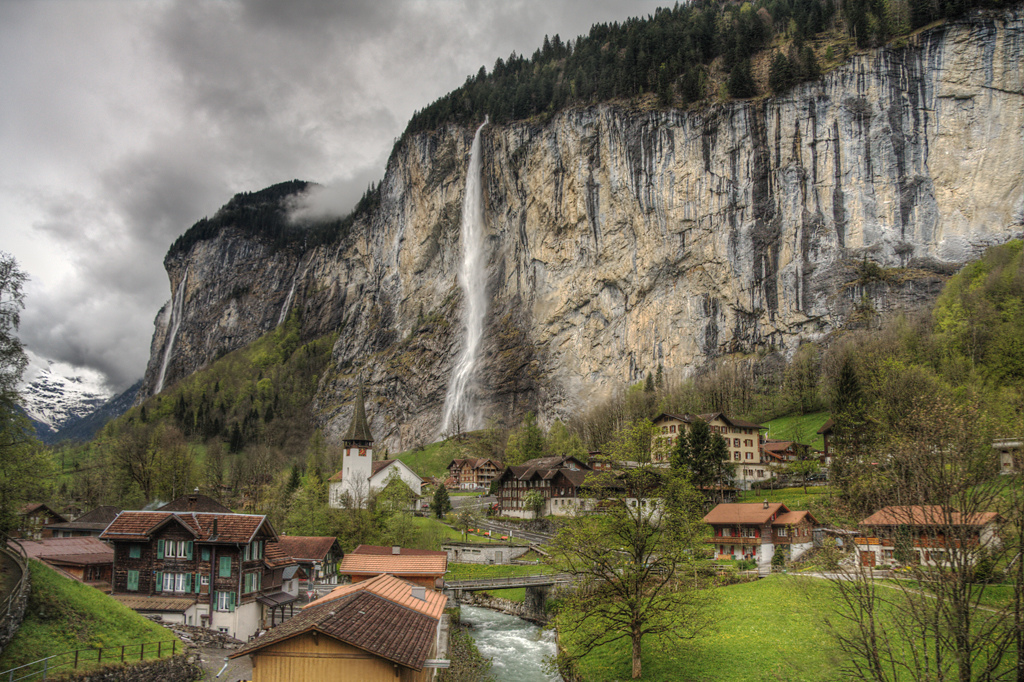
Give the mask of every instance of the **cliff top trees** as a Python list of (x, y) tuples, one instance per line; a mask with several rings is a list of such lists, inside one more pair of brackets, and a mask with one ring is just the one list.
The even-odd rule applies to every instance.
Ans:
[(605, 474), (589, 479), (587, 496), (595, 499), (601, 512), (570, 517), (554, 541), (553, 560), (560, 570), (574, 574), (577, 588), (567, 597), (557, 619), (560, 633), (572, 640), (574, 650), (586, 652), (603, 645), (622, 640), (630, 641), (632, 652), (632, 677), (637, 679), (642, 674), (641, 657), (643, 642), (657, 641), (662, 646), (695, 638), (709, 622), (708, 601), (712, 592), (699, 589), (696, 568), (706, 561), (701, 541), (706, 530), (701, 522), (703, 499), (682, 476), (642, 467), (616, 476)]

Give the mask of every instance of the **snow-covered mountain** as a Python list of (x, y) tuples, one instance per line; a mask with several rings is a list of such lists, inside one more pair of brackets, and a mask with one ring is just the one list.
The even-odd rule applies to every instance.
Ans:
[(28, 367), (23, 376), (23, 381), (20, 387), (21, 405), (28, 417), (36, 424), (37, 432), (40, 436), (57, 431), (70, 422), (77, 420), (93, 412), (109, 401), (113, 394), (104, 384), (99, 373), (88, 370), (82, 370), (43, 359), (30, 353)]

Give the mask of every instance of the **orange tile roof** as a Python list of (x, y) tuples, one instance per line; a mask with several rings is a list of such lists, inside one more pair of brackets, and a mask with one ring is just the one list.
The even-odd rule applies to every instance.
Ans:
[(415, 585), (398, 577), (388, 574), (382, 574), (373, 578), (357, 583), (339, 586), (326, 595), (309, 603), (306, 608), (333, 600), (361, 590), (365, 590), (396, 603), (424, 614), (436, 619), (440, 618), (447, 604), (447, 597), (442, 593), (425, 588), (425, 601), (412, 596), (412, 589)]
[(816, 525), (818, 522), (809, 511), (803, 510), (799, 511), (791, 511), (780, 514), (772, 524), (773, 526), (778, 525), (796, 525), (806, 520), (813, 525)]
[(871, 526), (893, 526), (900, 525), (923, 526), (955, 525), (974, 526), (982, 526), (1000, 518), (997, 512), (990, 512), (978, 513), (964, 516), (955, 510), (949, 510), (948, 518), (944, 508), (938, 505), (926, 506), (913, 505), (911, 506), (888, 506), (881, 509), (862, 521), (860, 525)]
[(340, 565), (339, 573), (347, 575), (371, 575), (383, 573), (389, 573), (399, 576), (442, 576), (447, 568), (447, 556), (397, 555), (375, 555), (350, 553), (345, 556)]
[(783, 503), (771, 503), (766, 506), (762, 503), (724, 503), (716, 506), (703, 519), (704, 523), (713, 524), (765, 524), (774, 514), (783, 514), (790, 511)]
[[(383, 555), (394, 556), (393, 546), (378, 546), (361, 544), (350, 554)], [(447, 552), (442, 551), (405, 548), (399, 547), (399, 555), (406, 556), (414, 555), (417, 556), (447, 556)]]

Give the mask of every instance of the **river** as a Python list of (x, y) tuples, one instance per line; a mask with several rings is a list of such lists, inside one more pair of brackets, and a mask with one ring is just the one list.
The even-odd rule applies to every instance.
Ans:
[(546, 631), (529, 622), (514, 616), (482, 608), (462, 605), (461, 610), (461, 621), (472, 625), (469, 632), (473, 637), (481, 654), (493, 661), (492, 676), (499, 682), (562, 682), (559, 674), (549, 675), (544, 673), (545, 659), (553, 657), (556, 652), (556, 636), (553, 630)]

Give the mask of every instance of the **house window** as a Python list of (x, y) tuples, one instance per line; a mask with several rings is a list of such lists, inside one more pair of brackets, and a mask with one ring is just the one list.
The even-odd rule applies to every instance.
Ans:
[(740, 439), (738, 438), (734, 438), (734, 447), (739, 447), (740, 445)]
[(127, 576), (127, 591), (138, 591), (139, 587), (139, 571), (135, 570), (129, 570)]
[(200, 576), (201, 585), (209, 585), (210, 579), (211, 578), (207, 575), (204, 574)]
[(138, 544), (131, 544), (129, 548), (129, 558), (133, 558), (136, 559), (141, 557), (141, 546)]
[(734, 454), (734, 457), (735, 461), (740, 461), (741, 458), (739, 453), (738, 452)]
[(235, 607), (235, 592), (219, 591), (217, 594), (217, 611), (234, 611)]
[(784, 527), (780, 527), (777, 531), (777, 536), (780, 537), (787, 537), (787, 529)]
[(191, 573), (163, 573), (163, 590), (169, 592), (191, 592), (192, 586)]
[(748, 460), (752, 460), (753, 458), (753, 457), (752, 453), (748, 452), (747, 454), (746, 452), (746, 459)]

